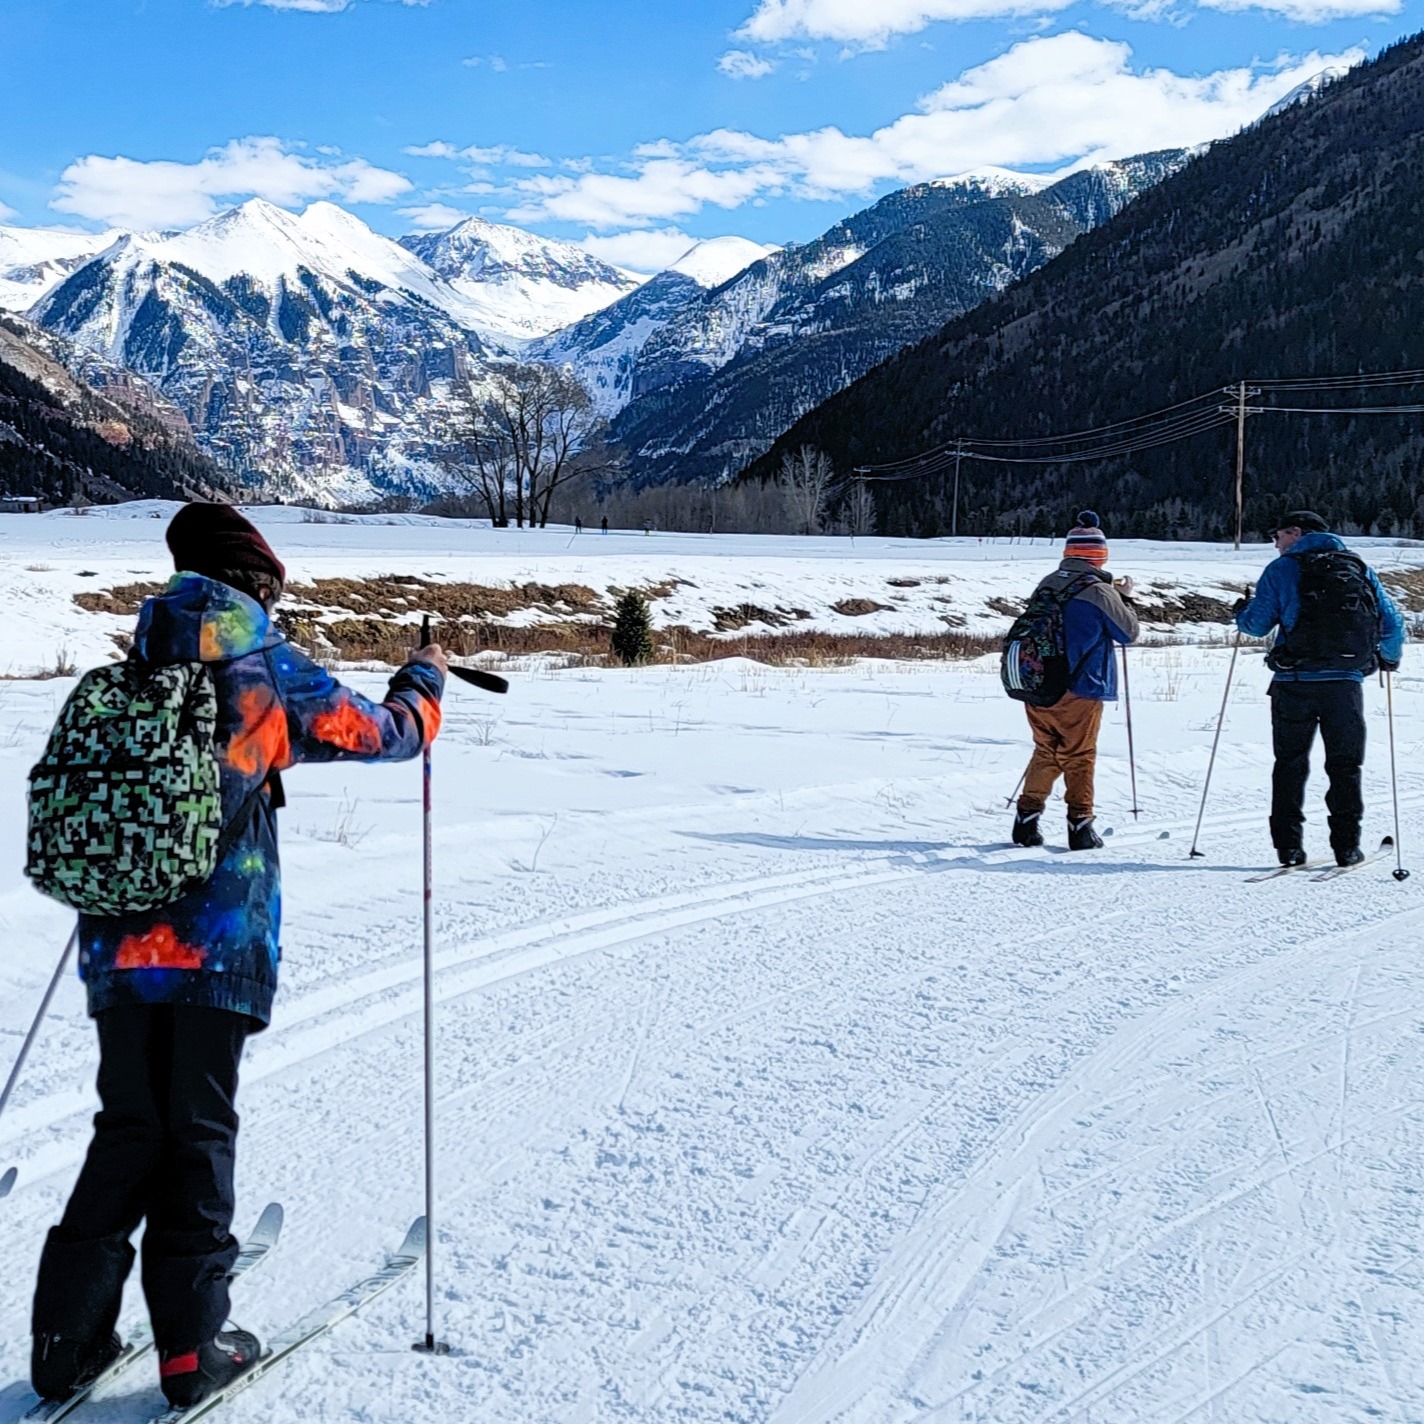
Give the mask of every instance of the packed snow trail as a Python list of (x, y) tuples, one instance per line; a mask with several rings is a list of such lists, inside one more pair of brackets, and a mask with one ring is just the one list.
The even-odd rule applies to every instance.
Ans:
[[(409, 1351), (424, 1328), (419, 1291), (401, 1286), (221, 1410), (235, 1424), (662, 1421), (1152, 1424), (1424, 1418), (1424, 1282), (1420, 1278), (1424, 994), (1416, 970), (1424, 900), (1380, 863), (1323, 884), (1297, 874), (1264, 884), (1268, 720), (1257, 661), (1233, 694), (1197, 863), (1185, 858), (1227, 657), (1223, 649), (1145, 649), (1133, 670), (1143, 823), (1131, 825), (1121, 715), (1108, 712), (1099, 788), (1108, 848), (1081, 856), (1008, 850), (1005, 800), (1027, 756), (1027, 738), (990, 665), (772, 671), (746, 666), (525, 674), (499, 711), (452, 691), (436, 756), (441, 1142), (440, 1329), (457, 1353), (435, 1361)], [(241, 1219), (274, 1197), (290, 1208), (279, 1263), (244, 1285), (238, 1319), (266, 1338), (372, 1269), (371, 1244), (395, 1239), (420, 1205), (419, 771), (411, 767), (316, 771), (288, 782), (286, 965), (274, 1028), (253, 1043), (242, 1082)], [(30, 1273), (86, 1144), (95, 1053), (78, 986), (67, 981), (0, 1133), (0, 1159), (22, 1172), (2, 1211), (14, 1267), (0, 1296), (1, 1381), (24, 1379)], [(0, 885), (0, 1038), (17, 1047), (68, 926), (10, 870)], [(0, 685), (0, 794), (13, 803), (66, 682)], [(1406, 864), (1424, 800), (1418, 677), (1398, 685)], [(1381, 699), (1369, 689), (1368, 835), (1388, 829)], [(157, 1407), (156, 1382), (133, 1370), (121, 1392), (74, 1417), (137, 1424)], [(0, 820), (0, 863), (19, 866), (21, 830)], [(1323, 820), (1313, 800), (1309, 845), (1324, 850)], [(142, 1316), (135, 1281), (124, 1321)]]

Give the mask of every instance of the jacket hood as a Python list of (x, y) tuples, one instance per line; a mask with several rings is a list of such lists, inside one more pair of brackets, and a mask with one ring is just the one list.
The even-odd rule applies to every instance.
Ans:
[(188, 572), (175, 574), (163, 594), (148, 600), (141, 610), (134, 640), (134, 654), (153, 664), (196, 662), (215, 663), (235, 659), (279, 644), (284, 639), (260, 605), (248, 595), (208, 577)]
[(1072, 576), (1087, 574), (1095, 574), (1102, 582), (1112, 582), (1112, 576), (1103, 568), (1093, 561), (1073, 556), (1063, 557), (1056, 572)]
[(1319, 552), (1337, 552), (1346, 550), (1346, 545), (1337, 535), (1327, 532), (1310, 532), (1303, 535), (1282, 557), (1289, 557)]

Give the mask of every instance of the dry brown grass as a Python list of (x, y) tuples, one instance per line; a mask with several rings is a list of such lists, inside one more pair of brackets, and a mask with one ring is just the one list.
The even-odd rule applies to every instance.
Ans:
[(122, 616), (136, 616), (145, 600), (164, 592), (165, 584), (143, 582), (122, 585), (96, 592), (81, 592), (73, 595), (75, 603), (85, 611)]
[(882, 611), (890, 611), (889, 606), (866, 598), (847, 598), (832, 605), (833, 611), (844, 616), (863, 616)]
[[(838, 634), (806, 630), (752, 634), (736, 639), (720, 638), (681, 626), (655, 631), (654, 663), (699, 663), (740, 656), (771, 665), (833, 665), (864, 657), (924, 661), (968, 659), (999, 650), (1000, 639), (951, 631), (913, 635)], [(569, 621), (516, 627), (492, 623), (445, 625), (433, 630), (447, 648), (459, 658), (489, 650), (512, 658), (551, 653), (575, 662), (596, 664), (610, 660), (611, 625), (595, 621)], [(384, 624), (377, 620), (338, 620), (324, 625), (281, 614), (278, 620), (295, 643), (327, 661), (373, 661), (395, 664), (403, 662), (413, 642), (411, 625)]]
[(1401, 604), (1407, 612), (1416, 613), (1424, 612), (1424, 568), (1388, 570), (1380, 573), (1380, 579), (1386, 588)]
[(808, 619), (812, 616), (809, 610), (781, 608), (768, 609), (749, 603), (745, 603), (732, 607), (713, 607), (711, 611), (714, 629), (719, 632), (730, 632), (739, 631), (757, 622), (771, 628), (779, 628), (789, 626), (794, 622)]
[(362, 579), (335, 578), (314, 580), (311, 584), (291, 584), (284, 593), (284, 602), (299, 613), (306, 608), (350, 612), (358, 616), (428, 613), (445, 620), (498, 618), (531, 609), (555, 615), (599, 611), (606, 605), (603, 596), (586, 586), (577, 584), (496, 586), (425, 580), (409, 576), (384, 575)]

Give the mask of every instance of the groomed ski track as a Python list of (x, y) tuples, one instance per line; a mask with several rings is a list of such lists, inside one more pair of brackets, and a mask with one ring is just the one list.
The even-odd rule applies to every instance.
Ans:
[[(1424, 1417), (1424, 1295), (1417, 1249), (1424, 1206), (1424, 997), (1416, 971), (1424, 903), (1380, 866), (1321, 885), (1299, 876), (1251, 886), (1242, 877), (1264, 866), (1262, 708), (1235, 700), (1201, 863), (1185, 859), (1223, 654), (1201, 652), (1201, 689), (1153, 702), (1153, 682), (1181, 680), (1159, 652), (1133, 670), (1148, 817), (1133, 827), (1120, 749), (1105, 731), (1101, 819), (1115, 828), (1105, 851), (1074, 857), (999, 849), (1024, 738), (979, 672), (951, 668), (857, 682), (857, 673), (723, 675), (726, 687), (655, 669), (615, 692), (645, 702), (625, 714), (680, 762), (711, 754), (722, 712), (689, 713), (698, 697), (736, 708), (745, 734), (794, 756), (809, 697), (844, 698), (821, 769), (754, 781), (743, 767), (706, 766), (702, 793), (589, 805), (588, 786), (651, 775), (627, 744), (542, 730), (605, 705), (609, 683), (586, 675), (538, 679), (490, 746), (480, 704), (455, 703), (438, 753), (442, 1330), (458, 1353), (441, 1361), (409, 1353), (423, 1326), (417, 1291), (400, 1290), (222, 1410), (232, 1421), (736, 1421), (805, 1424), (1402, 1420)], [(275, 1028), (254, 1043), (244, 1076), (240, 1215), (271, 1197), (289, 1206), (281, 1262), (240, 1289), (236, 1318), (267, 1334), (361, 1273), (419, 1203), (418, 888), (414, 769), (355, 769), (289, 788), (287, 976)], [(11, 1116), (0, 1124), (0, 1160), (22, 1170), (3, 1217), (24, 1266), (0, 1295), (7, 1377), (21, 1377), (29, 1269), (85, 1144), (94, 1054), (73, 984)], [(152, 1411), (152, 1381), (134, 1379), (123, 1394), (74, 1416), (130, 1424)], [(367, 836), (348, 846), (303, 831), (355, 796)], [(45, 966), (39, 952), (3, 1023), (17, 1030)], [(1406, 832), (1424, 804), (1424, 769), (1403, 782)], [(1372, 716), (1371, 803), (1382, 812), (1380, 722)], [(1402, 727), (1403, 764), (1417, 763), (1420, 723)]]

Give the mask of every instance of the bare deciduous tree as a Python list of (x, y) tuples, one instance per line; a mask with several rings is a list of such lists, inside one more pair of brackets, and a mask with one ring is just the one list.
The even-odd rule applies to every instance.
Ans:
[(584, 386), (569, 372), (541, 363), (512, 363), (490, 368), (466, 388), (457, 416), (452, 466), (460, 470), (496, 525), (547, 526), (555, 494), (564, 483), (606, 461), (598, 436), (602, 423)]
[(833, 463), (824, 452), (811, 445), (803, 445), (793, 452), (788, 452), (783, 456), (779, 480), (790, 492), (802, 534), (815, 534), (821, 530), (825, 502), (835, 476)]
[(852, 537), (875, 533), (876, 513), (873, 493), (864, 479), (854, 478), (846, 495), (842, 508), (842, 518), (847, 531)]

